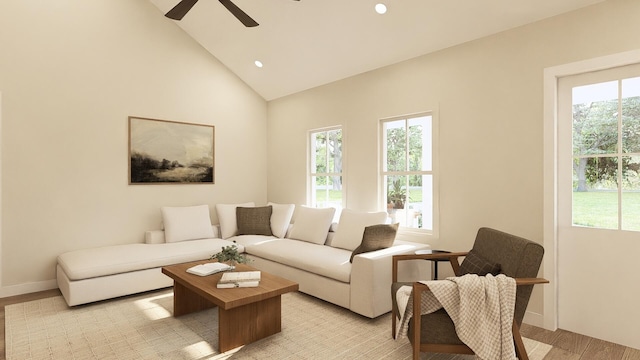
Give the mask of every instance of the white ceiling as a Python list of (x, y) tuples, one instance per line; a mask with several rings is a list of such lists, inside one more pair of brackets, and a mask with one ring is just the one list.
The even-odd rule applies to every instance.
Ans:
[[(217, 0), (200, 0), (181, 21), (165, 19), (178, 25), (257, 92), (267, 100), (284, 96), (452, 46), (600, 2), (606, 0), (299, 0), (233, 0), (235, 4), (259, 23), (258, 27), (246, 28)], [(150, 0), (160, 11), (160, 17), (181, 0)], [(384, 16), (374, 12), (374, 4), (384, 2), (389, 9)], [(254, 65), (256, 59), (265, 64), (261, 70)]]

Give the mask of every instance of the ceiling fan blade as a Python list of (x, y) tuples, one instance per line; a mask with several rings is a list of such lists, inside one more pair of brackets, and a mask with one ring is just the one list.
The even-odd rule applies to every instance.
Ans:
[[(260, 25), (243, 11), (233, 3), (229, 0), (219, 0), (235, 17), (247, 27), (254, 27)], [(187, 0), (182, 0), (185, 1)]]
[(164, 15), (167, 17), (176, 20), (181, 20), (190, 10), (195, 4), (199, 0), (182, 0), (168, 12)]

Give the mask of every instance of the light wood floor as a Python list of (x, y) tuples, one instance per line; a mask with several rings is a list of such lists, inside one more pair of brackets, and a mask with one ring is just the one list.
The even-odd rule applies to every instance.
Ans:
[[(544, 360), (555, 360), (559, 359), (576, 360), (640, 360), (640, 350), (635, 349), (593, 338), (563, 330), (551, 331), (529, 325), (523, 324), (521, 331), (522, 335), (535, 340), (548, 344), (553, 345), (553, 349), (549, 353)], [(7, 305), (61, 295), (58, 289), (47, 291), (4, 298), (0, 298), (0, 321), (2, 326), (0, 328), (0, 360), (6, 360), (5, 349), (5, 314), (4, 307)]]
[(602, 340), (559, 329), (555, 331), (551, 331), (525, 324), (522, 325), (521, 332), (522, 335), (535, 340), (554, 346), (544, 360), (568, 359), (571, 360), (640, 360), (640, 350), (627, 347)]

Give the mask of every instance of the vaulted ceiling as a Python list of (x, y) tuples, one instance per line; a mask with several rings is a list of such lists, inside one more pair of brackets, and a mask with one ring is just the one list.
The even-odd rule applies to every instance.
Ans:
[[(274, 99), (422, 55), (604, 1), (600, 0), (302, 0), (231, 0), (261, 25), (254, 27), (245, 27), (218, 0), (199, 0), (181, 21), (165, 19), (174, 22), (263, 97), (267, 100)], [(158, 16), (162, 16), (181, 0), (149, 0), (159, 9)], [(374, 7), (378, 2), (387, 5), (387, 14), (381, 15), (375, 12)], [(260, 69), (253, 63), (260, 60), (264, 66)]]

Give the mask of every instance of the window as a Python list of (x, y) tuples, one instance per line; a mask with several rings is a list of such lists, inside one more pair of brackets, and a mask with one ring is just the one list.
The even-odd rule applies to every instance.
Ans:
[(572, 225), (609, 229), (640, 231), (640, 77), (633, 77), (572, 87), (573, 182)]
[(342, 128), (329, 128), (331, 129), (314, 130), (310, 132), (310, 147), (309, 200), (310, 206), (321, 208), (333, 207), (337, 209), (343, 209), (344, 192), (342, 178), (342, 163), (343, 153), (342, 132)]
[(429, 230), (432, 234), (434, 230), (434, 181), (433, 152), (434, 148), (433, 135), (433, 121), (432, 114), (428, 113), (404, 118), (385, 119), (381, 121), (382, 144), (381, 148), (382, 170), (382, 192), (387, 211), (393, 223), (397, 222), (404, 227)]

